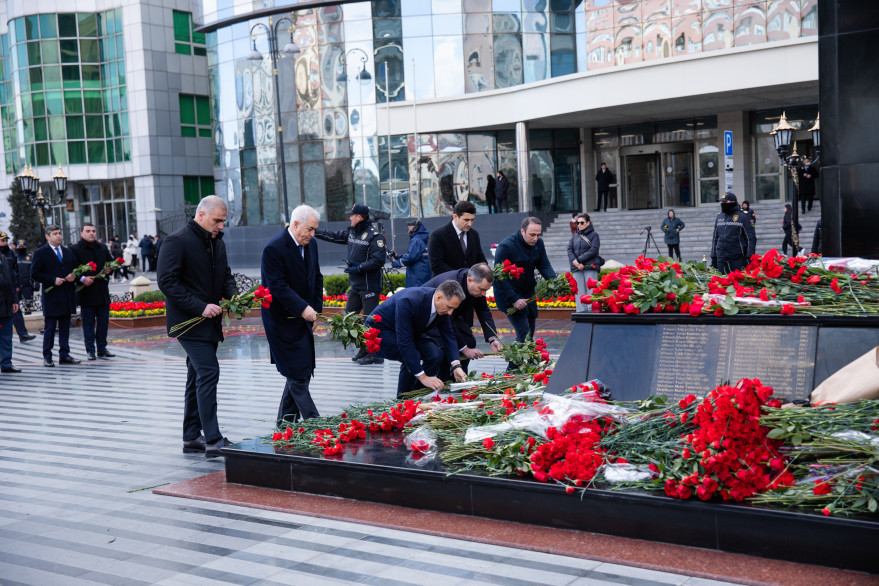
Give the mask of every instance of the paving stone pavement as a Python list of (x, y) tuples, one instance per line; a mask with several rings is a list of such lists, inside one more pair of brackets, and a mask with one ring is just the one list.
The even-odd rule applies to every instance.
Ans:
[[(681, 575), (313, 517), (155, 495), (150, 488), (193, 478), (223, 469), (222, 459), (207, 461), (202, 454), (181, 454), (182, 391), (185, 379), (184, 354), (177, 343), (166, 338), (162, 329), (111, 330), (110, 343), (116, 358), (72, 366), (43, 367), (39, 338), (26, 344), (14, 343), (14, 363), (24, 371), (17, 375), (0, 374), (0, 585), (156, 584), (171, 585), (218, 584), (442, 584), (502, 584), (521, 585), (554, 584), (706, 585), (720, 583)], [(258, 320), (247, 320), (233, 325), (220, 349), (219, 419), (223, 433), (234, 441), (269, 433), (284, 381), (268, 361), (268, 346)], [(352, 352), (324, 338), (318, 340), (318, 366), (311, 390), (321, 414), (335, 413), (351, 403), (392, 397), (395, 390), (398, 363), (361, 367), (348, 360)], [(551, 352), (557, 355), (566, 339), (568, 324), (558, 324), (546, 334)], [(71, 332), (72, 355), (85, 359), (80, 331)], [(479, 367), (488, 372), (504, 368), (499, 358), (486, 358)]]

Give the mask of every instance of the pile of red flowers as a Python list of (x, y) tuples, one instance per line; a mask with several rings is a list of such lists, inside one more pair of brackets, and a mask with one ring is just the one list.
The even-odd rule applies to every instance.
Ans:
[(368, 410), (366, 414), (370, 417), (369, 428), (370, 432), (401, 430), (414, 418), (418, 411), (419, 401), (409, 400), (399, 403), (387, 411), (375, 416), (372, 410)]
[[(585, 415), (577, 414), (570, 417), (559, 430), (553, 426), (547, 429), (548, 442), (539, 445), (530, 457), (532, 471), (536, 480), (543, 482), (551, 480), (562, 482), (566, 480), (580, 486), (591, 481), (605, 460), (605, 454), (599, 446), (602, 434), (611, 428), (612, 421), (603, 419), (593, 419)], [(568, 492), (573, 492), (573, 487), (569, 487)]]
[(547, 346), (543, 338), (537, 338), (535, 341), (535, 349), (539, 354), (541, 358), (542, 362), (548, 363), (550, 358), (549, 354), (547, 350)]
[(513, 278), (518, 279), (524, 271), (524, 267), (518, 267), (508, 259), (505, 259), (502, 264), (496, 264), (493, 269), (494, 276), (496, 280), (503, 280), (509, 278)]
[[(794, 476), (785, 469), (785, 459), (779, 452), (782, 441), (768, 438), (769, 429), (760, 425), (761, 408), (765, 405), (771, 407), (780, 407), (780, 401), (770, 400), (772, 388), (761, 384), (758, 379), (743, 379), (735, 386), (723, 385), (716, 388), (698, 405), (691, 421), (688, 412), (681, 413), (680, 422), (672, 421), (670, 425), (682, 424), (690, 432), (682, 434), (683, 446), (680, 457), (684, 462), (682, 469), (694, 471), (680, 480), (666, 479), (665, 493), (674, 498), (687, 499), (694, 494), (704, 501), (718, 495), (724, 500), (740, 501), (761, 492), (794, 484)], [(684, 410), (697, 399), (691, 395), (679, 402)]]

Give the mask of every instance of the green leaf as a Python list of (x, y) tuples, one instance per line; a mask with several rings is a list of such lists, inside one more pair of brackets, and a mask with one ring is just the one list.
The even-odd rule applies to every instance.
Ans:
[(351, 337), (357, 339), (355, 338), (359, 337), (359, 332), (355, 329), (350, 329), (349, 328), (348, 333)]
[(770, 439), (779, 439), (785, 435), (785, 431), (781, 428), (774, 428), (766, 435)]
[(868, 501), (867, 507), (870, 512), (876, 512), (877, 508), (877, 502), (875, 498), (871, 497), (870, 497)]
[(804, 439), (803, 435), (801, 433), (797, 433), (792, 436), (791, 443), (796, 446), (797, 446), (802, 444)]
[(867, 503), (867, 499), (868, 500), (866, 496), (861, 496), (854, 501), (852, 505), (853, 508), (858, 508), (863, 506)]
[(229, 326), (231, 322), (231, 319), (229, 315), (227, 313), (225, 316), (225, 322), (226, 326)]

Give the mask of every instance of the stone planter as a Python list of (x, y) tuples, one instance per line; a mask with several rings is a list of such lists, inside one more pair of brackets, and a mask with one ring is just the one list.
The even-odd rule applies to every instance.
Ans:
[(114, 329), (132, 329), (139, 328), (164, 327), (166, 322), (166, 315), (154, 315), (152, 316), (147, 316), (128, 318), (115, 318), (111, 317), (109, 320), (109, 328)]

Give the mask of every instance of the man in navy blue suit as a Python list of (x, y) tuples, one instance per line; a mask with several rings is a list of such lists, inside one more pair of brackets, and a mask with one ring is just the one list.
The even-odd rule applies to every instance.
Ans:
[(43, 294), (42, 302), (44, 317), (44, 330), (43, 345), (44, 367), (54, 367), (52, 353), (56, 328), (58, 329), (59, 345), (59, 364), (77, 364), (81, 361), (70, 356), (69, 341), (70, 317), (76, 311), (74, 274), (74, 256), (69, 248), (62, 246), (62, 235), (60, 227), (56, 225), (48, 225), (45, 230), (47, 243), (34, 252), (32, 263), (32, 278), (42, 284)]
[(300, 205), (291, 212), (291, 225), (269, 241), (263, 251), (261, 271), (263, 285), (268, 288), (272, 296), (272, 302), (268, 310), (263, 310), (261, 314), (273, 361), (277, 369), (287, 380), (280, 403), (277, 418), (277, 425), (282, 425), (285, 419), (289, 422), (320, 416), (310, 395), (309, 384), (315, 368), (315, 349), (312, 328), (318, 313), (322, 311), (323, 293), (323, 278), (319, 267), (317, 242), (314, 237), (319, 221), (319, 212), (306, 205)]
[[(405, 289), (393, 295), (378, 306), (365, 322), (368, 327), (374, 327), (380, 330), (380, 349), (376, 354), (387, 359), (396, 360), (402, 363), (398, 380), (397, 396), (420, 387), (438, 390), (445, 385), (438, 376), (445, 360), (447, 362), (455, 379), (462, 382), (467, 377), (461, 366), (450, 316), (466, 297), (458, 281), (449, 280), (436, 287), (419, 287)], [(432, 328), (437, 329), (439, 341), (427, 333)]]

